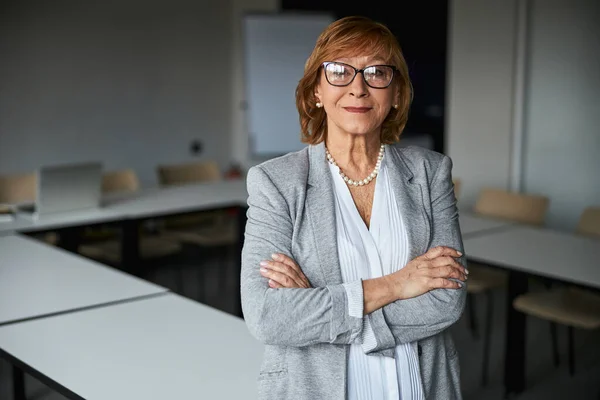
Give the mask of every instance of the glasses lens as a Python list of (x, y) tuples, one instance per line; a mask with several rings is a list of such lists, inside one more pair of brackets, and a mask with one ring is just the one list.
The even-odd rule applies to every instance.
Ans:
[(386, 66), (370, 66), (365, 69), (363, 73), (365, 81), (371, 86), (377, 88), (385, 88), (390, 84), (393, 77), (394, 72), (392, 67)]
[(355, 72), (353, 69), (346, 65), (339, 63), (329, 63), (325, 65), (325, 72), (327, 80), (331, 85), (341, 85), (339, 86), (347, 85), (353, 79)]

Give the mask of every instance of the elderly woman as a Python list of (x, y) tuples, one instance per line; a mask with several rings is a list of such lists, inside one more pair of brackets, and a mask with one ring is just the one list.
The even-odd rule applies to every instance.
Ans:
[(412, 94), (406, 63), (394, 35), (383, 25), (362, 17), (348, 17), (333, 22), (319, 37), (297, 88), (296, 99), (305, 148), (249, 169), (247, 180), (249, 209), (242, 257), (241, 290), (244, 317), (251, 334), (267, 345), (259, 378), (260, 399), (361, 399), (461, 399), (457, 352), (447, 328), (458, 320), (464, 308), (466, 271), (451, 172), (451, 159), (441, 154), (421, 148), (399, 147), (396, 143), (406, 123)]

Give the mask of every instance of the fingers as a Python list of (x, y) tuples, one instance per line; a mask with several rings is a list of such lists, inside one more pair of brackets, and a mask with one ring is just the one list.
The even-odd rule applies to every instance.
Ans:
[(298, 265), (293, 259), (289, 257), (284, 254), (278, 253), (274, 253), (272, 256), (273, 260), (280, 262), (286, 265), (291, 268), (307, 287), (310, 287), (310, 284), (308, 280), (301, 269)]
[(274, 253), (271, 258), (275, 261), (280, 262), (287, 265), (294, 270), (295, 270), (298, 275), (304, 275), (300, 268), (295, 262), (293, 259), (283, 254), (278, 253)]
[(454, 268), (461, 275), (468, 275), (467, 269), (455, 259), (451, 257), (447, 256), (443, 256), (435, 259), (430, 262), (433, 267), (443, 267), (448, 266)]
[(443, 278), (439, 277), (441, 278), (434, 278), (429, 281), (430, 288), (433, 289), (457, 289), (462, 288), (463, 284), (462, 283)]
[(289, 266), (285, 264), (273, 261), (262, 261), (260, 271), (261, 275), (272, 280), (286, 288), (309, 288), (310, 286), (305, 276), (299, 276), (297, 272)]
[(435, 278), (443, 278), (447, 279), (451, 278), (456, 279), (463, 281), (467, 281), (467, 275), (463, 273), (461, 269), (455, 267), (450, 265), (441, 265), (443, 266), (435, 267), (430, 269), (430, 277)]
[(261, 275), (262, 275), (280, 285), (286, 288), (300, 288), (305, 286), (298, 282), (289, 275), (272, 269), (268, 268), (261, 267)]
[(283, 288), (283, 286), (275, 281), (271, 279), (269, 279), (269, 283), (268, 281), (269, 287), (274, 288)]
[(438, 257), (444, 256), (457, 257), (461, 257), (463, 254), (459, 251), (450, 247), (443, 246), (439, 246), (430, 249), (424, 254), (420, 257), (427, 260), (432, 260)]

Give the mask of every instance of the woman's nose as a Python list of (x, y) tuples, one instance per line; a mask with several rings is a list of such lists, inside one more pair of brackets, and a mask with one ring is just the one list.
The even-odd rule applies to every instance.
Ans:
[(349, 86), (350, 90), (350, 94), (355, 96), (358, 97), (363, 97), (367, 95), (368, 93), (368, 87), (361, 72), (357, 73), (354, 79)]

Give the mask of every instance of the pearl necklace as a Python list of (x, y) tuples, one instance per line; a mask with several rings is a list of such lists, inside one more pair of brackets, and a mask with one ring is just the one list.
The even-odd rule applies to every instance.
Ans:
[(331, 164), (338, 167), (340, 175), (347, 184), (355, 187), (359, 186), (363, 186), (368, 184), (378, 175), (379, 171), (384, 155), (384, 146), (382, 143), (379, 153), (376, 165), (373, 171), (364, 179), (356, 181), (351, 179), (343, 173), (329, 152), (327, 148), (325, 148), (327, 160)]

